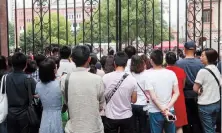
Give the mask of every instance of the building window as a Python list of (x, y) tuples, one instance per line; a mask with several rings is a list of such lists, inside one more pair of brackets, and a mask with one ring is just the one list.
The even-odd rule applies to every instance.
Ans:
[(203, 10), (203, 22), (210, 22), (211, 15), (212, 13), (210, 9), (206, 9), (208, 10)]

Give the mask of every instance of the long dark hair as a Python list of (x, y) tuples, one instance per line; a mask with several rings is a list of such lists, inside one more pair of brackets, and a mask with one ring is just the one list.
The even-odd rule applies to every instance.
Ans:
[(96, 55), (94, 54), (90, 54), (91, 60), (89, 64), (90, 66), (89, 72), (93, 73), (94, 74), (98, 73), (97, 72), (96, 64), (98, 61), (98, 59)]

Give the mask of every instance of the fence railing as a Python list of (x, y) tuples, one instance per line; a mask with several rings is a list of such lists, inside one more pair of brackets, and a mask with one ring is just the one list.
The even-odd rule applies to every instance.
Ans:
[(12, 0), (8, 2), (9, 18), (8, 24), (9, 42), (9, 49), (21, 48), (26, 53), (43, 53), (46, 46), (53, 46), (89, 44), (94, 47), (94, 52), (102, 54), (106, 54), (108, 49), (112, 48), (118, 51), (129, 45), (134, 45), (140, 53), (148, 53), (155, 48), (165, 49), (178, 51), (178, 50), (183, 48), (183, 43), (191, 40), (196, 42), (197, 46), (201, 48), (208, 47), (212, 47), (220, 52), (221, 35), (221, 0)]

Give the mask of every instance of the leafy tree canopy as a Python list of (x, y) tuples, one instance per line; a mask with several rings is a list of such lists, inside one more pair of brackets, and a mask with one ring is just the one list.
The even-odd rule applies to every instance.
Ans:
[[(71, 23), (69, 22), (67, 23), (68, 27), (68, 29), (66, 29), (66, 19), (64, 16), (60, 15), (59, 18), (59, 25), (57, 19), (57, 14), (55, 13), (51, 13), (51, 25), (50, 23), (49, 16), (47, 13), (43, 18), (41, 17), (35, 17), (34, 24), (35, 25), (29, 24), (28, 24), (26, 32), (26, 43), (24, 40), (24, 34), (23, 32), (20, 36), (20, 46), (23, 50), (24, 52), (26, 48), (26, 52), (30, 51), (39, 52), (43, 52), (43, 49), (50, 44), (50, 35), (51, 37), (51, 44), (53, 44), (66, 45), (66, 44), (70, 45), (74, 43), (74, 38), (71, 31)], [(34, 30), (33, 28), (32, 26), (34, 26)], [(34, 33), (34, 37), (33, 39), (33, 35)], [(68, 33), (68, 37), (67, 39), (67, 35)], [(59, 31), (58, 29), (59, 26)]]

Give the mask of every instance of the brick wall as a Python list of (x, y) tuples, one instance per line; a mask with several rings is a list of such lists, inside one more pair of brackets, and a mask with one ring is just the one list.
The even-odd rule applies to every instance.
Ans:
[(7, 34), (8, 36), (7, 27), (7, 9), (6, 4), (7, 6), (6, 2), (7, 3), (6, 1), (8, 0), (0, 0), (0, 42), (1, 40), (0, 45), (0, 47), (1, 55), (8, 56), (8, 43)]

